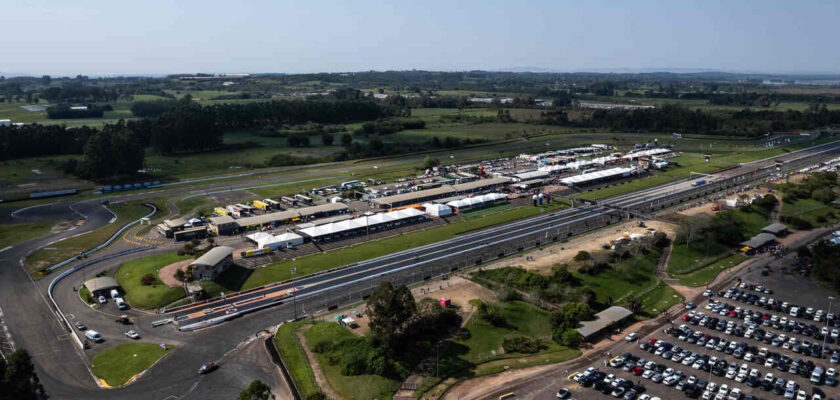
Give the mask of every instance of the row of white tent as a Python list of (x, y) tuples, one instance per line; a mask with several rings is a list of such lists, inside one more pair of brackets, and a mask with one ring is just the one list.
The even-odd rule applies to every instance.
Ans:
[(598, 171), (567, 177), (560, 180), (563, 185), (571, 186), (580, 185), (595, 181), (614, 178), (620, 176), (629, 176), (637, 172), (636, 168), (632, 167), (619, 167)]
[(267, 247), (271, 250), (275, 250), (279, 248), (290, 248), (298, 245), (303, 244), (304, 240), (302, 236), (291, 232), (287, 232), (279, 235), (275, 235), (267, 232), (257, 232), (246, 236), (246, 238), (256, 243), (258, 249), (263, 249)]
[(405, 209), (363, 216), (347, 220), (301, 229), (299, 232), (311, 238), (316, 238), (338, 234), (361, 229), (366, 229), (371, 227), (389, 223), (394, 223), (398, 224), (411, 219), (418, 219), (426, 214), (414, 208)]
[(634, 152), (628, 153), (622, 157), (626, 159), (633, 160), (641, 157), (650, 156), (664, 154), (673, 152), (672, 150), (664, 148), (656, 148)]
[(446, 205), (456, 210), (480, 207), (491, 204), (508, 197), (506, 195), (498, 193), (489, 193), (481, 196), (469, 197), (459, 200), (454, 200), (446, 203)]

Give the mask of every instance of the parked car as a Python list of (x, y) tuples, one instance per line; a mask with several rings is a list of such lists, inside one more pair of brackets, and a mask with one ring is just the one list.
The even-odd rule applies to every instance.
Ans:
[(129, 330), (124, 333), (125, 335), (126, 336), (132, 339), (136, 339), (134, 340), (140, 339), (140, 335), (134, 330)]
[(99, 296), (98, 300), (100, 304), (106, 304), (107, 302), (107, 300), (105, 296)]
[(83, 331), (87, 329), (86, 325), (80, 321), (77, 321), (75, 325), (78, 330)]
[(208, 362), (203, 364), (202, 364), (198, 371), (199, 374), (206, 374), (211, 372), (218, 368), (217, 364), (213, 362)]

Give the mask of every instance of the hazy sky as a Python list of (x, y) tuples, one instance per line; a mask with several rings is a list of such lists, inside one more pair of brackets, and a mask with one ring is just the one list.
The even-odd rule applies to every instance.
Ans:
[(92, 1), (70, 0), (1, 0), (0, 15), (0, 72), (61, 75), (90, 74), (158, 74), (186, 72), (322, 72), (399, 69), (455, 70), (535, 67), (568, 71), (660, 68), (779, 72), (840, 72), (840, 0), (697, 0), (622, 0), (471, 1), (453, 0), (377, 1), (357, 0), (322, 1), (188, 0)]

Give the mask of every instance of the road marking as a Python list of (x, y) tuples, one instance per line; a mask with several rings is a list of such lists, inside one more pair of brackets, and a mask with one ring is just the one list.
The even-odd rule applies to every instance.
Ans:
[(2, 249), (0, 249), (0, 253), (1, 253), (10, 249), (14, 247), (12, 246), (8, 246)]

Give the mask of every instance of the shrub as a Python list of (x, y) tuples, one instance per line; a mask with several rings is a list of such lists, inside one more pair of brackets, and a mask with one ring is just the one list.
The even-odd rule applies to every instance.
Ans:
[(157, 278), (152, 274), (151, 273), (147, 273), (141, 277), (141, 283), (144, 285), (152, 285), (156, 283), (157, 282)]
[(503, 302), (509, 302), (514, 301), (521, 300), (522, 296), (514, 289), (509, 287), (507, 287), (500, 290), (498, 296), (499, 300)]
[(534, 339), (520, 335), (513, 335), (513, 336), (504, 337), (502, 346), (506, 353), (524, 353), (531, 354), (536, 353), (547, 346), (538, 339)]
[(582, 335), (575, 329), (569, 329), (561, 330), (557, 329), (553, 335), (553, 339), (560, 344), (572, 348), (578, 348), (584, 339)]
[(577, 261), (584, 261), (589, 260), (592, 258), (590, 253), (586, 251), (581, 250), (575, 255), (574, 260)]
[(186, 280), (186, 273), (180, 268), (175, 271), (174, 275), (173, 275), (175, 279), (182, 282)]
[(479, 317), (483, 319), (492, 325), (497, 326), (503, 326), (505, 323), (504, 317), (498, 304), (494, 303), (489, 303), (481, 302), (478, 307), (478, 313)]

